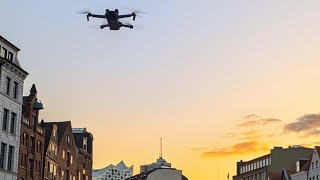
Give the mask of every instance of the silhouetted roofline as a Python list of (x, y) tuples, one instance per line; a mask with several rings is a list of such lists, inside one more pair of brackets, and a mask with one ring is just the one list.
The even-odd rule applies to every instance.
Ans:
[(2, 36), (0, 34), (0, 39), (6, 43), (11, 47), (17, 51), (20, 51), (20, 49), (9, 41)]

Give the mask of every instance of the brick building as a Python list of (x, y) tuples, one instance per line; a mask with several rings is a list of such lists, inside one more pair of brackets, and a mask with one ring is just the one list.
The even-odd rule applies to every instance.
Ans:
[[(41, 124), (45, 129), (46, 135), (44, 148), (45, 152), (44, 171), (43, 175), (43, 179), (53, 180), (91, 180), (92, 164), (92, 137), (91, 133), (86, 132), (78, 133), (74, 136), (72, 129), (71, 123), (69, 120), (64, 122), (42, 122)], [(81, 136), (83, 140), (82, 143), (78, 142)]]
[(86, 128), (76, 128), (72, 129), (74, 137), (77, 152), (78, 158), (78, 170), (77, 168), (79, 178), (81, 175), (83, 180), (92, 180), (92, 175), (93, 155), (93, 137), (91, 133), (86, 130)]
[(18, 176), (19, 180), (29, 180), (27, 179), (42, 180), (42, 169), (44, 153), (43, 149), (45, 137), (44, 130), (39, 124), (39, 112), (43, 107), (42, 103), (37, 101), (37, 91), (35, 85), (33, 85), (30, 91), (30, 95), (23, 97), (23, 103), (21, 124), (19, 160)]

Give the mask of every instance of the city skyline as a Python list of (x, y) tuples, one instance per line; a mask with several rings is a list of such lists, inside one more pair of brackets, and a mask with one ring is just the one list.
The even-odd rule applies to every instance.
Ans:
[[(45, 105), (40, 117), (47, 121), (72, 121), (73, 127), (86, 127), (94, 136), (94, 170), (122, 160), (137, 167), (154, 161), (159, 156), (159, 138), (164, 137), (163, 156), (190, 179), (210, 180), (214, 178), (225, 179), (228, 173), (234, 176), (236, 167), (235, 163), (241, 159), (246, 160), (268, 153), (273, 146), (303, 145), (309, 147), (320, 144), (317, 140), (320, 124), (319, 108), (320, 103), (319, 84), (320, 74), (318, 70), (320, 63), (320, 11), (320, 1), (283, 1), (253, 2), (248, 0), (239, 2), (233, 1), (224, 2), (204, 0), (196, 2), (182, 0), (154, 2), (144, 0), (137, 2), (112, 0), (108, 2), (92, 1), (18, 2), (5, 0), (0, 7), (2, 27), (0, 34), (21, 49), (18, 56), (21, 65), (29, 74), (24, 85), (24, 95), (26, 95), (34, 82), (40, 93), (38, 99)], [(96, 28), (100, 21), (87, 22), (86, 17), (76, 13), (88, 8), (97, 13), (104, 12), (106, 8), (117, 8), (121, 11), (128, 12), (132, 9), (138, 9), (146, 12), (134, 22), (136, 29), (113, 32)]]

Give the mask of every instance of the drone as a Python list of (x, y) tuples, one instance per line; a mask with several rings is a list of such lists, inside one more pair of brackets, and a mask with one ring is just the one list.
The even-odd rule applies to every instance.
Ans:
[(93, 13), (87, 12), (83, 12), (85, 13), (87, 17), (87, 20), (88, 22), (90, 17), (97, 18), (102, 18), (107, 20), (108, 24), (104, 24), (100, 25), (100, 29), (103, 29), (109, 26), (110, 30), (120, 30), (121, 27), (125, 27), (128, 28), (133, 29), (133, 25), (132, 25), (128, 23), (125, 24), (120, 22), (119, 19), (133, 17), (133, 21), (135, 21), (136, 17), (137, 16), (135, 12), (131, 13), (132, 14), (119, 15), (119, 11), (120, 10), (116, 9), (113, 11), (108, 10), (110, 9), (106, 9), (106, 13), (103, 15), (91, 14)]

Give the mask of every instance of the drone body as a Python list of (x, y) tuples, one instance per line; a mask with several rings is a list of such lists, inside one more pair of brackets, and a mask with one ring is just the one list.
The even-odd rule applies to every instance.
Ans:
[(118, 9), (115, 9), (115, 11), (111, 11), (108, 9), (106, 9), (106, 13), (104, 15), (100, 15), (89, 13), (87, 13), (87, 21), (88, 19), (88, 22), (90, 17), (99, 18), (103, 18), (107, 20), (108, 24), (103, 24), (99, 27), (102, 29), (106, 28), (104, 27), (109, 27), (111, 31), (112, 30), (120, 30), (121, 27), (125, 27), (128, 28), (133, 29), (133, 25), (129, 24), (124, 24), (119, 21), (119, 19), (133, 17), (133, 19), (134, 21), (136, 17), (136, 13), (132, 12), (134, 13), (123, 15), (119, 15), (119, 13)]

